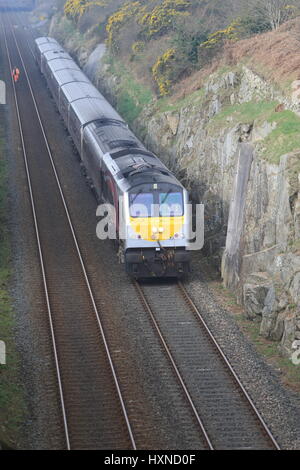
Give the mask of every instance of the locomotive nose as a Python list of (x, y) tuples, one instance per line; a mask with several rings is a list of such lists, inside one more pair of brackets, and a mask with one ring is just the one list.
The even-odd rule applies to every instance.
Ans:
[(158, 239), (159, 238), (159, 234), (163, 234), (164, 230), (164, 227), (162, 227), (156, 228), (158, 227), (154, 226), (152, 228), (152, 234), (151, 238), (154, 240)]

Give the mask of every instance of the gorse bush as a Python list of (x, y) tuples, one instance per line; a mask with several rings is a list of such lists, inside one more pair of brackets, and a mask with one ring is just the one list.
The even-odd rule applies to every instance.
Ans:
[(160, 96), (164, 96), (169, 94), (172, 81), (171, 79), (172, 75), (172, 66), (176, 59), (176, 53), (175, 49), (168, 49), (165, 53), (160, 56), (155, 63), (152, 68), (152, 74), (155, 81), (158, 87), (159, 92)]
[(107, 44), (113, 53), (118, 53), (121, 39), (119, 34), (122, 28), (128, 24), (141, 10), (141, 2), (137, 1), (133, 2), (127, 2), (120, 8), (108, 18), (106, 29), (108, 36), (107, 40)]
[(142, 1), (126, 2), (115, 12), (108, 18), (106, 29), (108, 34), (108, 38), (107, 42), (108, 46), (114, 53), (118, 53), (122, 39), (120, 33), (123, 28), (129, 27), (130, 22), (135, 21), (140, 28), (138, 34), (139, 44), (142, 40), (146, 41), (166, 33), (174, 26), (176, 18), (189, 14), (186, 10), (192, 4), (187, 0), (165, 0), (151, 8), (151, 3)]
[(203, 48), (213, 48), (218, 47), (224, 43), (225, 41), (229, 41), (236, 40), (240, 38), (239, 32), (240, 22), (239, 20), (235, 20), (226, 28), (222, 30), (217, 31), (209, 35), (207, 40), (201, 44), (202, 49)]
[(163, 0), (162, 4), (156, 5), (151, 11), (146, 11), (148, 7), (144, 7), (141, 11), (141, 14), (137, 20), (142, 27), (141, 36), (147, 40), (166, 33), (173, 28), (178, 17), (190, 14), (185, 10), (191, 6), (191, 2), (186, 0)]
[(173, 47), (178, 51), (178, 57), (179, 55), (183, 66), (188, 67), (194, 68), (197, 64), (198, 60), (198, 49), (201, 44), (208, 40), (208, 31), (199, 29), (200, 30), (190, 32), (185, 30), (184, 27), (177, 27), (171, 42)]
[[(146, 2), (140, 1), (124, 3), (121, 7), (108, 18), (106, 29), (108, 35), (107, 44), (112, 53), (117, 54), (120, 52), (122, 40), (122, 29), (129, 28), (133, 20), (139, 27), (137, 38), (139, 40), (133, 42), (131, 46), (133, 54), (132, 59), (137, 55), (142, 53), (147, 42), (165, 34), (174, 29), (178, 18), (189, 15), (187, 9), (191, 6), (191, 2), (187, 0), (164, 0), (161, 2)], [(151, 69), (152, 76), (157, 86), (160, 96), (168, 94), (175, 75), (176, 56), (174, 48), (168, 48), (162, 55), (158, 57)]]
[(77, 28), (91, 28), (94, 12), (91, 8), (96, 6), (95, 15), (101, 14), (101, 19), (98, 23), (106, 35), (106, 42), (110, 55), (119, 56), (120, 60), (131, 64), (132, 70), (143, 75), (148, 83), (151, 79), (160, 97), (169, 94), (173, 84), (193, 71), (205, 67), (221, 53), (225, 44), (276, 28), (286, 20), (298, 14), (299, 10), (300, 0), (278, 0), (218, 0), (94, 0), (66, 0), (64, 7), (65, 14)]
[(101, 6), (105, 7), (109, 2), (110, 0), (98, 0), (93, 1), (85, 0), (67, 0), (64, 7), (64, 11), (67, 17), (68, 17), (76, 21), (86, 12), (86, 10), (93, 6)]

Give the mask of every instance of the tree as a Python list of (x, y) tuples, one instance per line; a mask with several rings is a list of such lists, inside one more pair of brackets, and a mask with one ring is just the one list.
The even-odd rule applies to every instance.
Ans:
[(276, 30), (279, 26), (293, 16), (297, 10), (297, 4), (299, 4), (298, 0), (292, 5), (289, 0), (250, 0), (250, 4), (254, 11), (256, 16), (263, 18), (268, 21), (272, 30)]

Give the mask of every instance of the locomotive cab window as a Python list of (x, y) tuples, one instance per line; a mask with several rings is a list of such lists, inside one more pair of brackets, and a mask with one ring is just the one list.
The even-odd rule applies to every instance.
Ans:
[(149, 217), (153, 216), (153, 210), (154, 198), (152, 193), (145, 193), (141, 191), (141, 192), (134, 193), (134, 192), (130, 194), (130, 213), (131, 217)]
[(174, 186), (163, 184), (159, 185), (156, 184), (152, 185), (145, 185), (133, 189), (129, 195), (130, 213), (131, 217), (178, 217), (183, 215), (183, 194), (181, 188)]
[(159, 215), (162, 217), (183, 216), (183, 201), (182, 192), (176, 191), (178, 192), (173, 192), (173, 190), (168, 191), (170, 192), (164, 193), (159, 193)]

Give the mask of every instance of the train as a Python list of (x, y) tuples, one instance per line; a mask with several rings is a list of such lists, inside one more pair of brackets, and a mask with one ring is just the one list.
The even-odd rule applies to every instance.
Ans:
[(0, 10), (13, 10), (28, 11), (32, 10), (35, 6), (35, 0), (0, 0)]
[(154, 153), (148, 150), (134, 134), (124, 120), (92, 83), (69, 54), (53, 37), (40, 37), (35, 40), (35, 55), (37, 63), (78, 152), (81, 164), (99, 202), (109, 204), (115, 209), (113, 223), (115, 228), (119, 259), (123, 263), (128, 274), (135, 279), (171, 277), (183, 278), (190, 270), (189, 232), (190, 216), (186, 208), (189, 202), (189, 194), (184, 187)]

